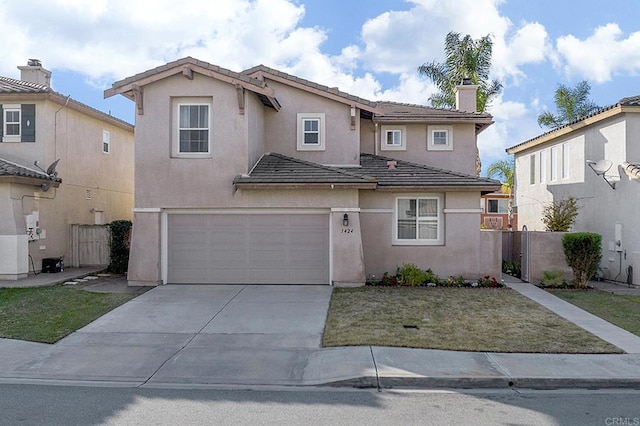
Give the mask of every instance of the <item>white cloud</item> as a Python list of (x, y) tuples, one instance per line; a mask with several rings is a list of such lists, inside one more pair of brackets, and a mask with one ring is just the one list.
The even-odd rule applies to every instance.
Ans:
[(636, 32), (623, 39), (623, 32), (617, 24), (611, 23), (595, 29), (594, 33), (582, 41), (572, 35), (561, 37), (557, 40), (557, 49), (565, 63), (564, 70), (568, 75), (577, 74), (582, 78), (599, 83), (610, 81), (614, 74), (624, 71), (633, 75), (640, 72), (640, 32)]

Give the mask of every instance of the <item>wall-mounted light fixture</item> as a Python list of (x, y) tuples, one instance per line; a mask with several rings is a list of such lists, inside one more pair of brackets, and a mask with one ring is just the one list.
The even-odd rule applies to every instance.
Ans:
[(349, 217), (347, 213), (346, 212), (343, 216), (343, 226), (345, 226), (345, 227), (349, 225)]
[(607, 177), (606, 172), (610, 170), (613, 164), (611, 160), (600, 160), (596, 162), (587, 159), (587, 163), (592, 170), (593, 170), (596, 175), (601, 176), (610, 187), (615, 190), (615, 176), (611, 176)]

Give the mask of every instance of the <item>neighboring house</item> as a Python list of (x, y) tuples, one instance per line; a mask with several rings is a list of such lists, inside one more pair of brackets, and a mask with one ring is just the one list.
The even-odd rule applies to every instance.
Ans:
[(508, 207), (509, 195), (500, 191), (482, 195), (481, 200), (481, 205), (482, 211), (480, 225), (486, 229), (517, 230), (517, 213), (513, 213), (511, 224), (510, 225), (508, 214)]
[(123, 95), (135, 101), (136, 113), (135, 156), (135, 209), (128, 277), (130, 284), (191, 283), (362, 284), (368, 275), (380, 276), (386, 271), (393, 274), (397, 265), (411, 262), (445, 276), (458, 273), (469, 277), (500, 273), (500, 242), (497, 233), (478, 230), (480, 194), (500, 189), (498, 181), (475, 177), (476, 135), (492, 123), (492, 116), (474, 111), (476, 86), (460, 86), (460, 110), (445, 110), (387, 102), (373, 102), (262, 66), (237, 73), (188, 57), (114, 83), (104, 96)]
[(43, 258), (66, 257), (67, 263), (70, 255), (70, 224), (104, 224), (117, 219), (131, 219), (133, 204), (133, 126), (54, 91), (50, 87), (51, 73), (42, 67), (38, 60), (30, 60), (28, 66), (20, 66), (21, 80), (0, 76), (0, 219), (0, 279), (18, 279), (41, 269)]
[(601, 109), (587, 117), (546, 133), (507, 149), (508, 153), (515, 155), (516, 184), (515, 194), (520, 226), (532, 230), (545, 230), (541, 219), (544, 206), (551, 202), (573, 197), (578, 201), (579, 213), (572, 230), (595, 232), (602, 235), (603, 250), (601, 267), (607, 279), (626, 281), (630, 266), (634, 269), (633, 282), (640, 285), (640, 189), (640, 121), (640, 96), (622, 99), (614, 105)]

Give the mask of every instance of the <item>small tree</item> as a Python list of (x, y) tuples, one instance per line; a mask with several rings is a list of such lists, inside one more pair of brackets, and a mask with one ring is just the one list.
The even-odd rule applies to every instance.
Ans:
[(544, 206), (542, 221), (545, 225), (545, 230), (551, 232), (568, 232), (574, 223), (578, 214), (578, 208), (575, 198), (570, 197), (565, 199), (552, 202)]
[(589, 280), (596, 272), (601, 260), (601, 235), (594, 233), (569, 233), (564, 235), (562, 240), (565, 257), (568, 266), (572, 268), (574, 276), (573, 282), (576, 288), (581, 288), (585, 286)]
[(126, 272), (128, 268), (128, 264), (130, 249), (130, 243), (132, 222), (128, 220), (118, 220), (110, 223), (110, 255), (111, 261), (108, 270), (113, 273), (122, 274)]

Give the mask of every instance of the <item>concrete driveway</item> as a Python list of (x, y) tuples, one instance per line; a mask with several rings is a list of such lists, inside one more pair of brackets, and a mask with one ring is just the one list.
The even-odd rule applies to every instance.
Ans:
[(349, 349), (349, 358), (359, 364), (343, 363), (345, 370), (333, 368), (326, 378), (323, 364), (335, 355), (342, 359), (340, 348), (333, 351), (319, 348), (332, 290), (330, 286), (245, 286), (165, 285), (153, 289), (128, 302), (53, 345), (3, 340), (0, 363), (5, 371), (0, 376), (83, 381), (104, 381), (129, 385), (178, 384), (314, 384), (330, 379), (347, 379), (364, 373), (375, 376), (370, 350), (366, 347)]

